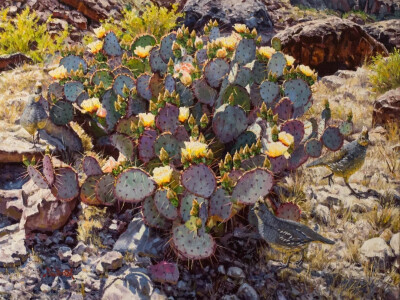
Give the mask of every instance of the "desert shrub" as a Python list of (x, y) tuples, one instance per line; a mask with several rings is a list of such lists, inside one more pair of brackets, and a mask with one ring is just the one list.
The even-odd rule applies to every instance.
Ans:
[(50, 17), (45, 24), (39, 24), (39, 18), (36, 13), (27, 7), (24, 11), (19, 14), (14, 18), (8, 17), (8, 9), (0, 10), (0, 54), (9, 54), (17, 52), (20, 52), (30, 56), (35, 62), (42, 62), (47, 54), (53, 54), (64, 46), (64, 41), (68, 34), (68, 30), (65, 30), (53, 38), (47, 31), (47, 23), (51, 21)]
[(387, 57), (383, 57), (381, 54), (373, 58), (369, 66), (373, 72), (370, 76), (370, 81), (373, 87), (373, 90), (379, 93), (383, 93), (389, 90), (396, 88), (400, 86), (400, 49), (396, 49)]
[(347, 12), (342, 15), (342, 18), (345, 19), (346, 19), (352, 15), (354, 15), (360, 18), (364, 21), (369, 23), (375, 21), (376, 19), (377, 18), (373, 15), (368, 14), (363, 11), (356, 10), (352, 10), (352, 11)]

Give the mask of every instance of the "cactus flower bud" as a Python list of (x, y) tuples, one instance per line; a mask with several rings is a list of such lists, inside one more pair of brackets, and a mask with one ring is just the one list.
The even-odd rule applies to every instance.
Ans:
[(177, 31), (176, 38), (178, 39), (182, 39), (183, 37), (183, 33), (181, 29), (178, 29)]
[(175, 42), (174, 41), (172, 48), (172, 50), (176, 51), (174, 50), (180, 50), (180, 48), (179, 44), (178, 44)]
[(196, 31), (194, 30), (193, 29), (190, 35), (191, 38), (195, 38), (196, 36)]
[(188, 39), (187, 44), (186, 42), (187, 47), (192, 48), (193, 47), (193, 43), (192, 39)]
[(188, 118), (188, 123), (190, 127), (191, 128), (196, 125), (196, 121), (194, 117), (192, 116), (194, 115), (190, 115), (189, 120)]
[(271, 168), (271, 163), (269, 159), (267, 158), (269, 157), (265, 157), (265, 159), (263, 163), (263, 167), (269, 169)]
[(168, 162), (169, 160), (169, 156), (167, 152), (164, 148), (163, 146), (160, 151), (160, 153), (159, 157), (160, 161), (164, 163), (164, 162)]
[(204, 113), (201, 118), (200, 120), (200, 124), (202, 128), (205, 128), (207, 125), (209, 121), (209, 120), (206, 114)]
[(232, 163), (232, 157), (230, 153), (228, 152), (225, 157), (224, 161), (224, 165), (227, 166), (231, 165)]
[(173, 62), (172, 58), (169, 58), (168, 65), (168, 67), (174, 66), (174, 62)]
[(235, 170), (236, 169), (240, 168), (241, 160), (241, 158), (238, 152), (236, 151), (233, 157), (233, 162)]

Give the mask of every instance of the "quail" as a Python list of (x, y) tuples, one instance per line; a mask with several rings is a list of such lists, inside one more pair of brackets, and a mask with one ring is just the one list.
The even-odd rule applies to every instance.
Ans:
[[(47, 122), (47, 114), (41, 103), (38, 101), (40, 100), (41, 88), (39, 85), (35, 94), (35, 95), (30, 96), (23, 112), (20, 119), (20, 124), (27, 132), (33, 136), (33, 141), (34, 147), (36, 146), (35, 133), (39, 130), (44, 128)], [(37, 141), (39, 141), (39, 132), (37, 136)]]
[(327, 244), (334, 244), (335, 242), (322, 236), (303, 224), (292, 221), (279, 218), (274, 215), (263, 201), (259, 199), (254, 207), (254, 212), (257, 217), (259, 234), (272, 248), (287, 255), (288, 255), (287, 262), (280, 268), (287, 268), (289, 265), (291, 257), (295, 254), (301, 252), (301, 259), (295, 263), (299, 266), (301, 266), (303, 262), (305, 250), (310, 242), (319, 242)]
[(363, 166), (366, 156), (367, 150), (369, 143), (369, 138), (368, 131), (365, 126), (357, 139), (347, 144), (340, 150), (335, 152), (331, 152), (324, 156), (314, 161), (307, 165), (307, 167), (318, 167), (323, 166), (327, 168), (332, 172), (330, 175), (323, 177), (323, 179), (329, 178), (328, 179), (329, 186), (333, 181), (332, 177), (335, 176), (343, 177), (346, 185), (350, 190), (352, 194), (358, 197), (361, 197), (361, 194), (357, 193), (349, 184), (349, 180), (350, 176), (359, 170)]

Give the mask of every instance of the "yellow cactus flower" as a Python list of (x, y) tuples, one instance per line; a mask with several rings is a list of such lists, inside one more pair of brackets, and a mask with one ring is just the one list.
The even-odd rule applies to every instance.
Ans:
[(292, 66), (295, 60), (295, 58), (289, 55), (285, 55), (287, 66)]
[(99, 27), (95, 29), (94, 28), (94, 32), (97, 38), (101, 39), (102, 38), (105, 36), (106, 32), (105, 28), (102, 26)]
[(267, 58), (270, 59), (273, 54), (277, 52), (276, 51), (275, 49), (271, 47), (265, 46), (266, 47), (261, 47), (258, 49), (258, 53), (262, 56)]
[(289, 147), (284, 145), (283, 143), (279, 141), (280, 142), (272, 142), (267, 144), (267, 148), (266, 153), (269, 157), (274, 158), (283, 155), (287, 158), (291, 157), (290, 156), (290, 154), (288, 152)]
[(153, 178), (156, 182), (158, 185), (162, 186), (169, 183), (171, 181), (172, 177), (173, 170), (170, 166), (166, 166), (164, 167), (160, 167), (154, 168), (153, 173)]
[(235, 49), (237, 44), (239, 40), (238, 38), (237, 38), (233, 35), (230, 36), (217, 39), (221, 41), (221, 45), (228, 50), (232, 51), (233, 50)]
[(103, 47), (103, 41), (99, 41), (101, 40), (97, 41), (96, 41), (89, 44), (87, 46), (90, 52), (94, 54), (98, 53)]
[(67, 69), (62, 65), (57, 68), (49, 72), (49, 75), (52, 76), (53, 79), (63, 79), (67, 77), (68, 75)]
[(180, 107), (179, 110), (179, 114), (178, 118), (180, 122), (184, 122), (189, 118), (189, 114), (190, 112), (189, 107)]
[(233, 28), (234, 28), (235, 31), (239, 33), (243, 33), (246, 32), (247, 28), (248, 27), (244, 24), (234, 24)]
[(145, 47), (137, 46), (134, 51), (134, 54), (140, 57), (141, 58), (145, 58), (149, 55), (150, 51), (153, 47), (154, 46), (149, 45)]
[(186, 148), (182, 148), (182, 156), (184, 156), (187, 160), (191, 160), (195, 158), (201, 158), (206, 156), (207, 154), (207, 144), (196, 141), (192, 141), (188, 142), (184, 142)]
[(85, 100), (81, 103), (81, 107), (87, 112), (92, 113), (96, 112), (100, 109), (102, 109), (102, 105), (99, 100), (98, 98), (91, 98)]
[(155, 121), (155, 116), (151, 113), (139, 113), (138, 115), (139, 119), (143, 124), (146, 127), (152, 127), (154, 125)]
[(279, 133), (278, 137), (279, 141), (283, 143), (285, 146), (289, 146), (294, 143), (294, 139), (293, 135), (290, 134), (284, 131), (283, 131)]
[(308, 76), (312, 76), (314, 75), (314, 71), (309, 67), (304, 65), (300, 65), (299, 68), (299, 69), (304, 75)]
[(180, 78), (181, 81), (184, 85), (189, 86), (192, 82), (192, 78), (190, 74), (186, 72), (184, 72)]
[(228, 55), (227, 54), (226, 48), (223, 47), (223, 48), (217, 50), (216, 56), (219, 58), (224, 58)]

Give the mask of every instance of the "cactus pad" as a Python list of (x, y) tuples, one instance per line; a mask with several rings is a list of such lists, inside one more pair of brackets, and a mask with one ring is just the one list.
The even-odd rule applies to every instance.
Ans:
[(201, 197), (207, 198), (211, 196), (214, 191), (216, 187), (216, 180), (214, 172), (207, 166), (203, 164), (196, 165), (192, 165), (183, 172), (181, 176), (181, 180), (182, 184), (189, 192)]
[(154, 144), (154, 150), (156, 155), (159, 156), (161, 148), (165, 148), (164, 149), (168, 154), (170, 158), (175, 159), (179, 159), (181, 151), (182, 143), (179, 142), (172, 134), (168, 133), (164, 133), (160, 135), (159, 135)]
[(121, 66), (122, 62), (122, 57), (120, 56), (110, 56), (107, 61), (107, 64), (104, 65), (100, 64), (99, 67), (106, 68), (106, 69), (109, 68), (111, 70), (113, 70), (120, 66)]
[(50, 186), (53, 185), (55, 178), (54, 168), (52, 162), (51, 158), (49, 155), (45, 155), (43, 159), (43, 174), (47, 182)]
[(187, 131), (183, 125), (179, 125), (176, 130), (174, 135), (176, 139), (180, 142), (189, 141), (189, 135)]
[(190, 231), (185, 225), (181, 225), (173, 228), (173, 236), (172, 238), (173, 244), (178, 252), (184, 257), (188, 259), (204, 259), (209, 257), (214, 254), (216, 246), (215, 242), (211, 235), (206, 234), (199, 236), (194, 232)]
[(102, 69), (104, 70), (99, 70), (94, 73), (91, 78), (91, 83), (95, 85), (99, 85), (102, 82), (104, 86), (105, 89), (107, 89), (112, 85), (114, 78), (113, 74), (112, 74), (107, 70)]
[(149, 87), (153, 97), (156, 98), (157, 98), (160, 93), (164, 91), (164, 81), (162, 77), (157, 73), (154, 73), (151, 78), (149, 82)]
[(268, 157), (269, 160), (271, 164), (271, 170), (274, 174), (278, 174), (282, 172), (286, 169), (288, 163), (286, 158), (282, 155), (277, 157), (271, 158), (273, 157)]
[(353, 129), (353, 123), (348, 121), (344, 121), (339, 127), (340, 133), (346, 136), (350, 135), (352, 133)]
[(163, 74), (167, 71), (167, 65), (163, 60), (161, 57), (159, 49), (159, 47), (155, 47), (151, 50), (150, 54), (149, 61), (151, 68), (152, 72), (156, 73), (157, 72)]
[(289, 120), (282, 124), (280, 130), (286, 132), (290, 134), (294, 137), (294, 142), (296, 146), (301, 142), (304, 136), (305, 131), (304, 129), (304, 125), (301, 121), (297, 120)]
[(314, 138), (312, 138), (305, 143), (305, 151), (307, 155), (314, 158), (319, 157), (321, 156), (322, 150), (322, 144), (318, 139)]
[(30, 165), (29, 167), (28, 165), (27, 171), (29, 175), (32, 180), (39, 188), (44, 189), (49, 188), (49, 185), (44, 176), (34, 167)]
[(293, 114), (293, 105), (289, 98), (285, 97), (278, 102), (278, 103), (273, 110), (273, 113), (278, 115), (279, 120), (287, 120), (291, 118)]
[(101, 175), (95, 175), (91, 176), (88, 176), (84, 182), (83, 183), (80, 190), (80, 197), (81, 201), (89, 205), (102, 205), (102, 201), (96, 197), (96, 193), (95, 191), (97, 183), (101, 177)]
[(155, 265), (150, 266), (149, 269), (150, 274), (153, 281), (162, 283), (177, 284), (177, 283), (179, 279), (179, 270), (177, 264), (173, 263), (170, 263), (163, 261)]
[(124, 155), (127, 159), (131, 161), (135, 155), (135, 148), (133, 143), (134, 143), (129, 137), (123, 134), (118, 133), (114, 133), (110, 138), (111, 143), (115, 148), (119, 150), (120, 153)]
[(226, 143), (230, 142), (239, 136), (247, 127), (247, 117), (245, 111), (241, 107), (237, 106), (232, 106), (228, 104), (224, 104), (216, 110), (214, 116), (212, 124), (214, 132), (218, 138), (222, 143)]
[[(240, 105), (246, 112), (250, 110), (250, 96), (246, 89), (243, 87), (239, 85), (229, 85), (225, 90), (223, 94), (223, 101), (224, 103), (228, 103), (232, 105)], [(233, 99), (233, 103), (229, 103), (229, 99), (232, 95)]]
[(180, 206), (179, 211), (181, 219), (185, 222), (189, 220), (190, 218), (190, 212), (192, 208), (193, 204), (193, 200), (197, 200), (198, 204), (205, 203), (206, 206), (208, 204), (206, 199), (202, 198), (187, 192), (186, 192), (182, 198), (180, 202)]
[(83, 92), (77, 97), (76, 102), (80, 107), (81, 105), (81, 103), (85, 100), (89, 99), (89, 96), (87, 92), (85, 91)]
[(109, 173), (104, 175), (99, 179), (98, 179), (96, 184), (95, 189), (96, 198), (104, 205), (110, 206), (114, 204), (115, 202), (115, 197), (113, 193), (114, 187), (115, 179), (112, 173)]
[(138, 142), (138, 152), (140, 160), (144, 162), (145, 163), (149, 162), (151, 159), (155, 157), (154, 144), (156, 140), (157, 136), (157, 132), (154, 130), (150, 129), (146, 129), (141, 135)]
[(243, 159), (241, 162), (241, 163), (240, 167), (245, 170), (251, 170), (255, 168), (256, 167), (263, 167), (264, 162), (265, 160), (265, 156), (263, 155), (255, 155), (257, 156), (253, 156), (247, 159)]
[(250, 84), (251, 84), (253, 80), (252, 75), (252, 71), (250, 68), (246, 67), (241, 67), (240, 68), (238, 64), (235, 64), (231, 69), (228, 79), (231, 84), (237, 84), (243, 87), (245, 87)]
[(178, 118), (179, 116), (179, 108), (174, 105), (167, 103), (164, 107), (159, 110), (156, 120), (156, 125), (159, 130), (163, 132), (169, 132), (173, 134), (174, 134), (178, 126), (179, 122)]
[(62, 86), (57, 82), (54, 82), (50, 84), (48, 88), (48, 92), (47, 96), (49, 100), (50, 100), (53, 95), (56, 99), (61, 99), (64, 95), (64, 87)]
[(298, 168), (307, 161), (308, 157), (307, 153), (305, 151), (304, 145), (302, 144), (300, 144), (293, 152), (288, 160), (288, 169), (290, 170), (294, 170)]
[(242, 39), (238, 44), (235, 53), (234, 57), (234, 61), (242, 65), (252, 62), (255, 59), (256, 55), (256, 44), (254, 40), (252, 39)]
[(117, 177), (114, 192), (115, 195), (118, 200), (130, 203), (135, 203), (139, 202), (149, 196), (152, 195), (156, 188), (156, 184), (147, 173), (140, 169), (136, 168), (129, 168), (124, 171)]
[(118, 121), (121, 116), (115, 109), (115, 103), (117, 99), (117, 96), (112, 89), (109, 89), (103, 94), (101, 103), (102, 101), (103, 108), (105, 108), (107, 112), (106, 119), (106, 123), (109, 130), (111, 131), (114, 127)]
[(266, 103), (267, 107), (274, 107), (276, 104), (276, 102), (280, 95), (280, 88), (278, 83), (267, 81), (263, 81), (260, 85), (260, 93), (262, 100)]
[(254, 170), (248, 171), (240, 178), (235, 187), (232, 194), (232, 199), (240, 203), (245, 204), (255, 204), (260, 197), (264, 198), (269, 193), (273, 186), (273, 176), (268, 170), (260, 168), (255, 168)]
[(167, 190), (165, 189), (161, 189), (157, 190), (154, 196), (154, 199), (155, 205), (159, 213), (165, 218), (169, 220), (173, 220), (177, 218), (178, 216), (178, 210), (171, 202), (167, 197)]
[(168, 90), (171, 94), (174, 90), (175, 92), (176, 83), (174, 78), (171, 74), (167, 74), (164, 80), (164, 85), (166, 90)]
[(218, 188), (212, 195), (210, 200), (209, 201), (210, 205), (209, 212), (210, 216), (216, 216), (218, 220), (218, 221), (222, 222), (227, 221), (230, 217), (232, 210), (232, 205), (231, 198), (228, 192), (222, 188)]
[(255, 59), (252, 69), (252, 76), (256, 84), (261, 84), (262, 81), (264, 81), (268, 74), (267, 71), (266, 64), (263, 62), (256, 60)]
[(137, 93), (143, 98), (147, 100), (151, 100), (152, 96), (152, 94), (149, 85), (151, 77), (151, 76), (147, 74), (143, 74), (137, 78), (137, 83), (136, 81), (137, 89)]
[(188, 88), (180, 82), (177, 82), (176, 85), (176, 90), (180, 97), (180, 102), (181, 106), (192, 106), (194, 103), (194, 96), (191, 90), (191, 89)]
[(299, 222), (301, 214), (301, 210), (300, 209), (296, 204), (289, 202), (288, 203), (284, 203), (281, 205), (279, 207), (276, 211), (276, 216), (283, 219), (290, 220), (295, 222)]
[(201, 49), (197, 51), (195, 55), (197, 62), (197, 64), (201, 67), (203, 67), (207, 60), (208, 60), (207, 51), (206, 49)]
[(228, 74), (230, 67), (227, 61), (221, 58), (216, 58), (216, 59), (209, 61), (206, 65), (204, 70), (204, 74), (206, 79), (210, 86), (214, 88), (218, 88), (220, 85), (223, 78)]
[(303, 80), (298, 78), (297, 79), (293, 79), (285, 81), (283, 85), (284, 92), (285, 96), (289, 98), (293, 103), (294, 108), (303, 107), (308, 103), (312, 95), (312, 93), (311, 89), (307, 83)]
[(217, 97), (217, 92), (214, 88), (210, 87), (204, 79), (196, 79), (193, 84), (193, 88), (194, 94), (198, 100), (202, 103), (212, 106), (213, 106)]
[(220, 36), (220, 31), (218, 26), (214, 26), (216, 27), (212, 27), (209, 34), (209, 41), (213, 41), (219, 38)]
[(108, 32), (104, 39), (103, 49), (105, 53), (109, 56), (121, 56), (122, 54), (122, 50), (120, 46), (117, 38), (114, 32)]
[(141, 98), (138, 96), (134, 97), (130, 97), (128, 101), (126, 116), (129, 117), (133, 115), (138, 115), (139, 113), (143, 113), (147, 112), (147, 102), (146, 100)]
[(160, 54), (165, 63), (168, 63), (169, 59), (174, 59), (174, 56), (172, 48), (173, 43), (176, 39), (176, 33), (170, 33), (162, 38), (161, 40), (160, 47)]
[(64, 201), (71, 201), (79, 195), (80, 188), (79, 187), (78, 176), (76, 172), (72, 168), (68, 167), (64, 167), (56, 170), (56, 176), (54, 185), (56, 189), (56, 196), (59, 200)]
[(131, 77), (133, 77), (133, 73), (131, 72), (129, 68), (122, 66), (118, 66), (117, 68), (113, 69), (112, 73), (114, 76), (115, 77), (122, 74), (127, 75)]
[(145, 72), (145, 65), (142, 60), (133, 57), (131, 58), (130, 58), (124, 62), (124, 65), (128, 67), (135, 76), (138, 76), (144, 72)]
[(66, 82), (64, 86), (64, 94), (66, 99), (71, 102), (75, 102), (78, 96), (84, 91), (84, 87), (82, 83), (78, 81), (69, 81), (71, 82)]
[(57, 103), (53, 105), (50, 111), (50, 118), (55, 125), (59, 125), (59, 126), (68, 124), (69, 122), (73, 120), (74, 115), (74, 111), (73, 107), (71, 103), (66, 101), (58, 101)]
[(131, 44), (130, 48), (132, 53), (133, 54), (134, 54), (134, 50), (139, 46), (143, 47), (143, 48), (147, 46), (154, 46), (156, 43), (157, 42), (155, 37), (151, 35), (146, 34), (144, 35), (138, 36)]
[(87, 71), (87, 65), (86, 61), (82, 58), (78, 56), (74, 55), (68, 55), (60, 60), (60, 66), (64, 66), (67, 70), (68, 72), (75, 71), (79, 70), (79, 66), (82, 65), (83, 71), (85, 74)]
[(271, 45), (273, 49), (274, 48), (277, 51), (281, 51), (281, 40), (277, 37), (273, 37), (271, 41)]
[(159, 213), (155, 205), (153, 197), (145, 197), (147, 198), (143, 201), (142, 208), (142, 214), (144, 222), (149, 226), (152, 227), (160, 229), (168, 230), (171, 226), (172, 224), (166, 219), (161, 215)]
[(85, 156), (85, 157), (82, 162), (82, 166), (83, 170), (86, 175), (87, 176), (91, 176), (102, 175), (103, 173), (101, 168), (97, 160), (97, 159), (92, 156)]
[(277, 52), (273, 54), (269, 60), (267, 66), (267, 70), (268, 74), (270, 72), (275, 75), (275, 76), (280, 77), (283, 75), (283, 71), (286, 66), (286, 59), (283, 53), (279, 52)]
[(113, 83), (113, 89), (116, 95), (119, 95), (123, 97), (127, 97), (128, 96), (127, 92), (126, 95), (123, 91), (125, 85), (130, 91), (134, 86), (135, 88), (135, 83), (133, 78), (127, 75), (123, 74), (121, 74), (116, 77)]
[(231, 155), (234, 155), (235, 152), (240, 150), (240, 148), (244, 148), (247, 144), (250, 148), (252, 144), (256, 143), (256, 136), (253, 132), (249, 131), (244, 131), (244, 132), (240, 134), (230, 151)]
[(326, 128), (321, 137), (321, 142), (330, 150), (335, 151), (339, 150), (342, 146), (344, 142), (344, 136), (340, 133), (340, 129), (337, 127), (331, 125)]

